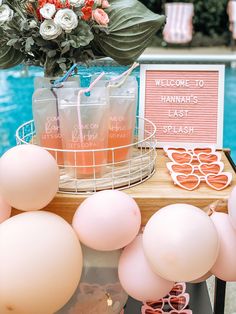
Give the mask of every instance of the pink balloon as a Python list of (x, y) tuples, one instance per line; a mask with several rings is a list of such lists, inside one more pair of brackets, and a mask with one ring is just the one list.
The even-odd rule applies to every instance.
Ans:
[(7, 203), (18, 209), (27, 211), (32, 210), (37, 210), (41, 209), (50, 203), (50, 202), (54, 197), (57, 191), (59, 183), (59, 170), (55, 160), (45, 149), (34, 145), (21, 145), (13, 148), (6, 152), (0, 159), (0, 192)]
[(209, 271), (208, 273), (201, 277), (193, 281), (190, 282), (193, 283), (195, 284), (203, 282), (210, 278), (212, 275), (211, 271), (210, 273)]
[(151, 269), (149, 264), (144, 254), (142, 241), (142, 237), (140, 234), (132, 243), (125, 248), (120, 258), (118, 271), (121, 284), (126, 292), (132, 297), (140, 301), (149, 301), (158, 300), (166, 295), (174, 286), (174, 282), (168, 281), (155, 274)]
[(6, 203), (0, 195), (0, 223), (1, 223), (9, 218), (11, 214), (11, 206)]
[(225, 281), (236, 281), (236, 232), (231, 223), (228, 215), (224, 213), (213, 213), (211, 218), (217, 230), (220, 242), (220, 248), (218, 257), (215, 264), (211, 270), (212, 273), (217, 277)]
[(80, 244), (77, 236), (71, 226), (62, 218), (54, 214), (43, 211), (33, 211), (20, 214), (13, 217), (0, 224), (0, 276), (1, 280), (0, 289), (0, 314), (10, 313), (39, 314), (50, 314), (54, 313), (62, 307), (71, 297), (79, 284), (82, 268), (82, 253)]
[(109, 251), (119, 249), (127, 245), (135, 238), (139, 231), (141, 224), (141, 214), (137, 203), (128, 195), (122, 192), (113, 190), (99, 192), (87, 198), (78, 208), (73, 218), (73, 227), (77, 233), (81, 242), (87, 246), (96, 250), (105, 251)]
[(214, 264), (218, 255), (219, 243), (217, 232), (215, 227), (211, 220), (205, 212), (196, 207), (185, 204), (176, 204), (167, 206), (155, 213), (148, 222), (144, 230), (143, 241), (144, 251), (154, 271), (162, 277), (168, 280), (178, 282), (186, 282), (195, 280), (206, 274), (210, 270)]
[(228, 200), (228, 210), (231, 222), (234, 228), (236, 229), (236, 187), (234, 187), (233, 190), (232, 190)]

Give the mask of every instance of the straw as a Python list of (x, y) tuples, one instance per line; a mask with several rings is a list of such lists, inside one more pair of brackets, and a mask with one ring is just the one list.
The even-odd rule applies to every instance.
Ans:
[(81, 142), (83, 142), (83, 137), (82, 124), (81, 117), (80, 102), (81, 96), (82, 94), (90, 92), (92, 89), (97, 83), (105, 74), (105, 72), (102, 72), (91, 84), (88, 88), (80, 90), (78, 94), (77, 105), (78, 123), (79, 130)]
[(123, 78), (123, 80), (122, 80), (118, 83), (113, 84), (109, 83), (108, 87), (112, 88), (116, 87), (115, 88), (122, 86), (125, 82), (134, 69), (138, 67), (140, 63), (134, 62), (132, 66), (126, 71), (120, 75), (116, 77), (111, 79), (110, 82), (118, 81), (119, 80)]
[(77, 64), (74, 64), (65, 74), (65, 75), (54, 81), (53, 86), (54, 87), (60, 87), (62, 83), (68, 79), (72, 74), (77, 66)]

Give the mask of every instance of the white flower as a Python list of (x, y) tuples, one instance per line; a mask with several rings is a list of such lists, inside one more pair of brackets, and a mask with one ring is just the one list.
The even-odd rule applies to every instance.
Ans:
[(53, 20), (45, 20), (40, 26), (40, 35), (46, 40), (51, 40), (56, 38), (62, 33), (62, 29), (59, 25), (55, 24)]
[(4, 4), (0, 6), (0, 26), (4, 24), (6, 22), (12, 20), (14, 13), (14, 12), (8, 5)]
[(70, 32), (78, 26), (78, 18), (76, 14), (70, 9), (60, 9), (56, 14), (54, 20), (56, 24), (60, 26), (63, 30), (68, 33)]
[(84, 5), (85, 4), (85, 0), (70, 0), (70, 5), (72, 6), (79, 7)]
[(56, 8), (54, 4), (47, 3), (40, 9), (40, 13), (43, 18), (48, 19), (52, 19), (52, 18), (56, 12)]
[(0, 0), (0, 7), (2, 4), (2, 0)]

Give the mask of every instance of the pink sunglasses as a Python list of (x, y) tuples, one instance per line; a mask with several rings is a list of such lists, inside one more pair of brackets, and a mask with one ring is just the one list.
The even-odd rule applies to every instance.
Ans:
[[(170, 313), (174, 314), (175, 313), (188, 314), (192, 314), (191, 310), (184, 309), (188, 306), (189, 302), (189, 293), (185, 293), (178, 296), (171, 296), (167, 298), (165, 298), (155, 302), (147, 302), (142, 306), (141, 313), (144, 314), (157, 314)], [(168, 312), (164, 311), (164, 307), (167, 303), (171, 309), (172, 310)]]
[(179, 163), (171, 162), (167, 162), (166, 165), (170, 173), (190, 174), (204, 175), (211, 174), (218, 174), (223, 171), (224, 167), (224, 163), (222, 162), (218, 162), (207, 164), (209, 163), (201, 163), (197, 165), (193, 165), (189, 163), (177, 164)]
[(193, 163), (191, 162), (196, 161), (199, 163), (209, 163), (207, 164), (219, 162), (221, 159), (221, 153), (217, 152), (213, 153), (200, 153), (196, 155), (194, 155), (188, 152), (180, 152), (172, 150), (168, 150), (167, 153), (168, 158), (173, 162), (181, 164), (186, 163)]
[(195, 147), (195, 148), (176, 146), (178, 147), (169, 146), (167, 145), (162, 148), (167, 155), (168, 151), (174, 151), (182, 153), (188, 152), (194, 155), (199, 155), (197, 154), (203, 153), (210, 154), (215, 153), (216, 149), (214, 145), (210, 145), (207, 147)]
[(200, 176), (195, 174), (189, 174), (187, 175), (179, 173), (171, 173), (171, 176), (173, 180), (174, 184), (175, 184), (182, 188), (190, 191), (195, 189), (199, 186), (201, 182), (206, 182), (208, 186), (209, 186), (214, 189), (219, 191), (224, 189), (231, 183), (232, 179), (232, 174), (228, 172), (221, 172), (223, 173), (215, 174), (208, 174), (204, 176)]
[(192, 310), (187, 309), (178, 311), (179, 310), (173, 310), (166, 312), (160, 309), (153, 310), (155, 309), (150, 308), (147, 306), (143, 306), (142, 308), (142, 312), (140, 313), (145, 314), (192, 314)]

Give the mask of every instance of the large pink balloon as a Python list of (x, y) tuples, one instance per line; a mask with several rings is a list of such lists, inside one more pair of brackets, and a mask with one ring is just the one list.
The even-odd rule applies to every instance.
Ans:
[(52, 314), (64, 305), (70, 298), (73, 294), (79, 282), (82, 269), (82, 258), (81, 247), (77, 236), (70, 225), (60, 217), (54, 214), (42, 211), (36, 212), (27, 212), (13, 217), (0, 224), (0, 276), (1, 280), (0, 287), (0, 314), (12, 313), (21, 314)]
[(231, 222), (234, 228), (236, 229), (236, 187), (234, 187), (233, 190), (232, 190), (228, 200), (228, 210)]
[(6, 203), (0, 195), (0, 223), (1, 223), (10, 217), (11, 213), (11, 206)]
[(59, 183), (59, 170), (55, 160), (45, 149), (34, 145), (21, 145), (13, 148), (6, 152), (0, 159), (0, 192), (4, 198), (11, 206), (21, 210), (39, 210), (46, 206), (54, 197), (57, 191)]
[(162, 277), (168, 280), (178, 282), (186, 282), (195, 280), (206, 274), (214, 264), (218, 255), (219, 243), (217, 232), (211, 220), (206, 213), (196, 207), (185, 204), (177, 204), (164, 207), (153, 215), (146, 225), (143, 236), (144, 251), (154, 271)]
[(136, 299), (140, 301), (147, 301), (158, 300), (166, 295), (174, 286), (174, 282), (168, 281), (155, 274), (151, 269), (149, 264), (145, 256), (143, 251), (142, 236), (140, 235), (128, 246), (124, 250), (121, 256), (118, 269), (120, 282), (126, 292), (131, 296)]
[(141, 224), (141, 214), (138, 206), (134, 200), (129, 196), (122, 192), (114, 190), (105, 191), (99, 192), (89, 197), (80, 205), (75, 214), (73, 220), (73, 227), (77, 233), (81, 242), (87, 246), (96, 250), (105, 251), (109, 251), (122, 248), (129, 244), (135, 238), (139, 231)]
[(193, 281), (190, 282), (193, 283), (195, 284), (203, 282), (210, 278), (212, 275), (211, 271), (210, 273), (209, 271), (208, 273), (201, 277)]
[(231, 224), (230, 219), (228, 215), (224, 213), (213, 213), (211, 218), (217, 230), (220, 241), (220, 248), (218, 257), (215, 264), (211, 270), (214, 275), (219, 278), (226, 281), (236, 281), (236, 232)]

